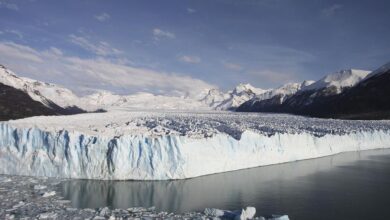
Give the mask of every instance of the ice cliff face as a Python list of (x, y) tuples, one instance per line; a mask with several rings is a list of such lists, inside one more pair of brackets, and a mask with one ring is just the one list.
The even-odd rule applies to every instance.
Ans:
[[(390, 139), (390, 126), (388, 121), (376, 122), (352, 122), (335, 120), (323, 126), (333, 125), (332, 128), (323, 129), (317, 124), (324, 120), (317, 121), (295, 116), (286, 116), (271, 126), (272, 117), (249, 115), (241, 121), (244, 125), (232, 123), (232, 119), (239, 119), (237, 115), (227, 113), (225, 117), (208, 114), (194, 116), (211, 122), (205, 125), (192, 125), (191, 114), (176, 114), (166, 117), (166, 121), (158, 121), (158, 114), (145, 117), (127, 115), (129, 127), (135, 122), (134, 126), (142, 128), (124, 130), (120, 133), (107, 131), (100, 134), (78, 128), (64, 124), (61, 129), (53, 121), (60, 121), (67, 117), (71, 120), (80, 116), (43, 117), (0, 123), (0, 173), (8, 174), (95, 179), (136, 179), (147, 180), (180, 179), (259, 166), (325, 156), (347, 151), (353, 151), (389, 147)], [(102, 125), (87, 125), (93, 130)], [(29, 124), (29, 120), (37, 120), (36, 125)], [(296, 120), (309, 121), (296, 125)], [(257, 118), (258, 122), (249, 123)], [(123, 120), (124, 114), (118, 120)], [(226, 125), (221, 118), (225, 118)], [(190, 127), (185, 130), (184, 125)], [(113, 130), (121, 130), (117, 127)]]

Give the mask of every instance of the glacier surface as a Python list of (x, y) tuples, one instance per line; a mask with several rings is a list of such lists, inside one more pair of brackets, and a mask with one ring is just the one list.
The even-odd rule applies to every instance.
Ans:
[(77, 115), (71, 116), (41, 116), (0, 123), (0, 173), (7, 174), (91, 179), (120, 180), (130, 179), (141, 180), (183, 179), (216, 173), (299, 160), (321, 157), (348, 151), (355, 151), (390, 147), (390, 121), (355, 121), (320, 119), (278, 114), (254, 114), (219, 112), (115, 112)]

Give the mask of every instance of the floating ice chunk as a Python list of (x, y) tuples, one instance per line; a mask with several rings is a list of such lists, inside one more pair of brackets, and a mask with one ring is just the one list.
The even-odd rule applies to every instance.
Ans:
[(41, 219), (57, 219), (58, 215), (56, 213), (52, 212), (45, 212), (47, 213), (42, 213), (38, 215), (38, 218)]
[(222, 217), (224, 215), (225, 211), (223, 210), (212, 208), (206, 208), (204, 212), (205, 215), (216, 217)]
[(42, 190), (47, 188), (47, 186), (43, 185), (35, 185), (34, 188), (34, 190)]
[(64, 204), (71, 203), (71, 201), (69, 200), (56, 200), (55, 202), (59, 204)]
[(7, 182), (11, 182), (12, 180), (9, 178), (2, 178), (4, 177), (0, 178), (0, 182), (7, 183)]
[(244, 211), (244, 209), (241, 211), (240, 220), (252, 219), (255, 216), (256, 210), (254, 207), (247, 207)]
[(76, 208), (69, 207), (65, 209), (67, 210), (65, 211), (70, 212), (75, 212), (79, 210)]
[(21, 207), (25, 205), (26, 204), (22, 201), (20, 201), (20, 202), (12, 207), (14, 209), (20, 208)]
[(252, 219), (254, 216), (256, 212), (256, 209), (253, 207), (248, 207), (245, 209), (233, 211), (223, 210), (212, 208), (206, 208), (204, 212), (205, 215), (213, 217), (220, 217), (226, 219), (243, 220)]
[(54, 191), (49, 191), (51, 192), (46, 192), (41, 196), (44, 197), (50, 197), (56, 195), (56, 192)]
[(259, 220), (289, 220), (289, 219), (288, 215), (272, 215), (269, 217), (259, 217)]
[(100, 216), (106, 216), (110, 215), (111, 212), (109, 208), (108, 207), (104, 207), (99, 213)]
[(151, 212), (155, 211), (155, 207), (153, 206), (148, 208), (140, 207), (132, 207), (127, 209), (128, 212), (134, 213), (147, 212)]
[(289, 220), (289, 219), (288, 215), (272, 215), (272, 218), (268, 219), (269, 220)]
[(15, 219), (15, 215), (10, 214), (6, 214), (6, 219)]

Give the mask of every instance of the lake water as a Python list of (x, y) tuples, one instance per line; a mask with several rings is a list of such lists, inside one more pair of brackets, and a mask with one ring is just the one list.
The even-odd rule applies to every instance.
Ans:
[(288, 214), (291, 219), (329, 220), (342, 219), (390, 219), (390, 150), (367, 151), (346, 153), (322, 158), (256, 168), (206, 176), (186, 180), (166, 181), (107, 181), (71, 180), (63, 183), (60, 190), (65, 198), (71, 200), (73, 206), (81, 208), (92, 208), (108, 206), (115, 208), (123, 208), (140, 206), (145, 207), (155, 206), (159, 210), (179, 213), (189, 211), (201, 211), (208, 207), (233, 210), (248, 206), (256, 207), (258, 215), (273, 214)]

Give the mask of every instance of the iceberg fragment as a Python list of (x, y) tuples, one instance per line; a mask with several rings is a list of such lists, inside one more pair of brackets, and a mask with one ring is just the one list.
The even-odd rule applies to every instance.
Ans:
[(234, 211), (224, 210), (213, 208), (206, 208), (204, 212), (204, 214), (208, 216), (222, 218), (224, 219), (241, 220), (253, 219), (255, 215), (256, 211), (257, 210), (253, 207), (247, 207), (246, 209), (238, 210)]

